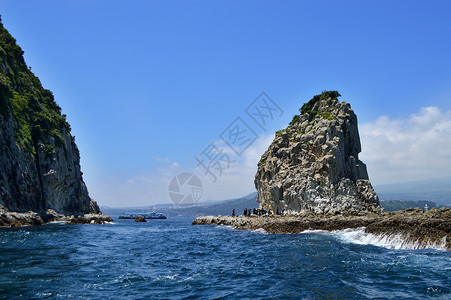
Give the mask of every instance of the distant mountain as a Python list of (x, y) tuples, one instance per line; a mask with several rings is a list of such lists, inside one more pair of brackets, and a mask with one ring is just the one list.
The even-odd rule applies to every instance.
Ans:
[(170, 217), (193, 217), (209, 215), (231, 215), (234, 208), (237, 215), (242, 214), (245, 208), (255, 208), (259, 206), (256, 200), (257, 193), (254, 192), (241, 198), (218, 201), (208, 201), (189, 206), (179, 206), (172, 204), (158, 204), (153, 206), (139, 207), (132, 207), (114, 208), (102, 206), (101, 209), (104, 214), (115, 216), (122, 214), (124, 211), (143, 212), (154, 211), (163, 213)]
[(427, 179), (419, 181), (380, 185), (373, 186), (382, 201), (395, 200), (424, 201), (432, 201), (440, 205), (451, 206), (451, 176), (441, 178)]
[(436, 207), (436, 203), (432, 201), (419, 201), (397, 200), (390, 200), (388, 201), (381, 201), (381, 203), (384, 208), (387, 212), (391, 212), (395, 211), (404, 210), (410, 208), (414, 208), (429, 209), (434, 208)]
[[(419, 181), (380, 185), (373, 186), (381, 200), (381, 204), (387, 211), (391, 211), (405, 209), (411, 207), (417, 207), (424, 208), (426, 203), (430, 209), (436, 206), (451, 206), (451, 177), (446, 177), (435, 179), (427, 179)], [(121, 214), (125, 211), (144, 212), (153, 211), (165, 213), (169, 217), (179, 216), (190, 217), (194, 217), (206, 215), (231, 215), (233, 208), (237, 215), (242, 213), (245, 208), (255, 208), (259, 206), (256, 201), (257, 191), (240, 198), (231, 199), (219, 201), (211, 200), (193, 205), (184, 207), (178, 206), (174, 204), (159, 204), (151, 206), (139, 207), (130, 207), (114, 208), (103, 206), (101, 208), (102, 212), (109, 215), (116, 216)]]

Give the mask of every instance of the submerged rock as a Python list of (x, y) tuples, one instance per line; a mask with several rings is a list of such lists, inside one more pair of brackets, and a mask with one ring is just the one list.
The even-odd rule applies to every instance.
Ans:
[(276, 132), (275, 138), (258, 163), (258, 168), (255, 178), (255, 186), (258, 192), (257, 199), (261, 207), (269, 211), (284, 210), (289, 214), (294, 214), (311, 212), (317, 214), (344, 214), (357, 215), (371, 213), (381, 213), (383, 209), (369, 179), (366, 166), (358, 157), (361, 148), (356, 116), (349, 103), (337, 101), (338, 91), (328, 91), (314, 97), (301, 108), (301, 114), (295, 116), (290, 124), (286, 129)]

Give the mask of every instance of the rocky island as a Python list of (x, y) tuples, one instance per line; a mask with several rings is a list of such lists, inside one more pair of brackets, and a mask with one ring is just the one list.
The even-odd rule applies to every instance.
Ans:
[(263, 229), (269, 233), (298, 233), (308, 230), (340, 230), (348, 228), (364, 228), (365, 232), (386, 238), (395, 237), (403, 239), (407, 243), (414, 244), (418, 249), (434, 245), (441, 249), (451, 250), (450, 236), (451, 232), (451, 209), (445, 208), (428, 211), (413, 209), (387, 214), (383, 209), (369, 179), (366, 165), (357, 157), (361, 150), (357, 119), (349, 103), (339, 101), (340, 94), (336, 91), (325, 91), (321, 94), (315, 96), (301, 107), (299, 115), (295, 115), (287, 128), (276, 132), (274, 140), (259, 161), (254, 183), (258, 193), (257, 198), (260, 208), (270, 213), (267, 216), (216, 217), (212, 216), (198, 217), (192, 225), (228, 225), (238, 229)]
[(266, 152), (262, 155), (255, 178), (255, 184), (257, 191), (257, 201), (264, 210), (286, 210), (288, 214), (293, 214), (310, 212), (317, 214), (355, 214), (377, 213), (381, 212), (382, 208), (369, 180), (365, 164), (359, 160), (358, 155), (361, 151), (360, 139), (358, 134), (357, 119), (349, 104), (344, 102), (340, 103), (336, 98), (340, 95), (335, 91), (328, 91), (315, 96), (307, 103), (302, 106), (300, 115), (296, 115), (286, 129), (276, 132), (275, 138)]
[(101, 223), (112, 220), (109, 216), (102, 215), (97, 203), (89, 197), (87, 188), (83, 180), (80, 165), (80, 155), (65, 115), (61, 113), (61, 109), (55, 101), (52, 92), (43, 88), (40, 81), (26, 64), (23, 55), (23, 51), (0, 21), (0, 226), (40, 225), (50, 221), (63, 220), (73, 223)]

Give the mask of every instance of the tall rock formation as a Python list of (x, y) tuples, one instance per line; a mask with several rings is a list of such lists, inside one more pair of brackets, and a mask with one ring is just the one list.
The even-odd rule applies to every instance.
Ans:
[(80, 156), (65, 115), (61, 115), (61, 109), (55, 101), (52, 92), (43, 88), (39, 80), (26, 65), (23, 56), (23, 52), (14, 39), (0, 22), (0, 211), (7, 211), (20, 212), (31, 211), (42, 213), (49, 209), (65, 215), (79, 215), (91, 213), (100, 213), (98, 205), (90, 198), (80, 170)]
[(295, 116), (290, 124), (286, 129), (276, 132), (275, 139), (261, 158), (255, 178), (255, 185), (258, 191), (257, 200), (262, 208), (275, 211), (284, 209), (289, 213), (342, 214), (351, 214), (380, 213), (382, 209), (377, 195), (373, 189), (369, 180), (365, 164), (359, 160), (358, 155), (361, 149), (356, 116), (348, 103), (338, 101), (339, 93), (335, 91), (327, 91), (315, 96), (301, 108), (301, 114)]

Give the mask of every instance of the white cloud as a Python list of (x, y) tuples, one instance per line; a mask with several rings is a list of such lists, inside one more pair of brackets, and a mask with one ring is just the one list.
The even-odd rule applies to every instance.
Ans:
[(369, 174), (373, 184), (393, 183), (407, 181), (442, 177), (451, 175), (451, 111), (444, 112), (436, 107), (423, 107), (419, 112), (406, 119), (391, 119), (386, 116), (380, 117), (374, 121), (360, 126), (362, 152), (360, 156), (361, 160), (367, 164)]

